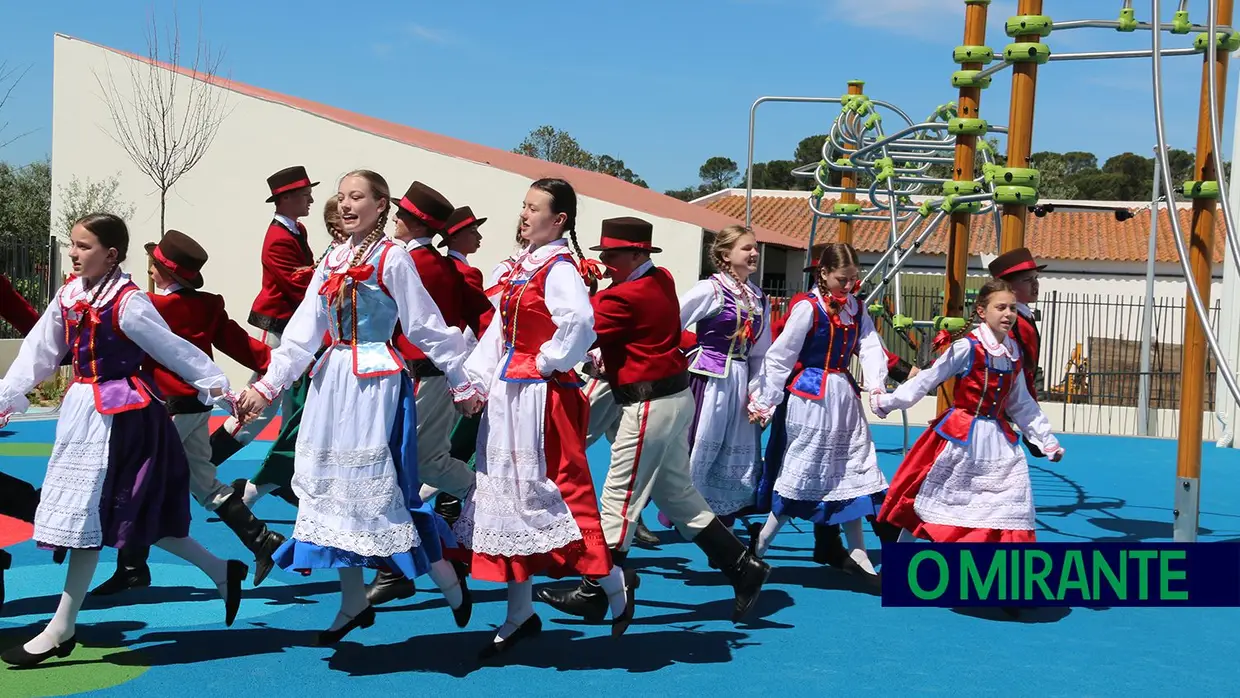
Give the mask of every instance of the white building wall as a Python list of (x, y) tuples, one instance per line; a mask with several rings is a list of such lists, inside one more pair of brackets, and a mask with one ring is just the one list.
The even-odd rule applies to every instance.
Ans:
[[(352, 128), (285, 105), (228, 91), (227, 108), (231, 110), (212, 147), (199, 164), (168, 193), (166, 225), (193, 236), (211, 256), (204, 270), (205, 290), (224, 295), (230, 315), (244, 324), (261, 282), (260, 255), (263, 236), (272, 215), (265, 178), (283, 167), (302, 163), (320, 185), (314, 189), (316, 204), (305, 222), (316, 254), (330, 242), (321, 218), (321, 203), (334, 192), (340, 177), (354, 168), (372, 169), (383, 175), (398, 198), (415, 178), (435, 187), (456, 205), (469, 205), (478, 216), (490, 218), (483, 226), (484, 244), (471, 261), (488, 275), (493, 266), (513, 251), (516, 220), (531, 179), (477, 163), (428, 151)], [(100, 179), (120, 173), (120, 195), (135, 205), (127, 271), (145, 281), (143, 243), (159, 239), (159, 194), (110, 136), (114, 130), (95, 76), (111, 75), (122, 99), (130, 99), (132, 65), (140, 77), (148, 66), (97, 46), (57, 35), (54, 46), (53, 125), (53, 221), (61, 209), (59, 190), (74, 177)], [(620, 216), (639, 216), (655, 224), (655, 243), (665, 251), (656, 260), (672, 272), (679, 288), (686, 289), (699, 278), (701, 227), (656, 217), (596, 199), (580, 197), (577, 224), (582, 248), (597, 244), (601, 219)], [(245, 381), (250, 373), (228, 358), (218, 358), (233, 382)]]

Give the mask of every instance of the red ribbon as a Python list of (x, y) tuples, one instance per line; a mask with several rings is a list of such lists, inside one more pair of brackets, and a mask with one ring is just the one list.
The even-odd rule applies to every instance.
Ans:
[(196, 270), (187, 268), (180, 265), (173, 261), (163, 254), (162, 250), (158, 246), (153, 249), (152, 256), (172, 273), (186, 279), (192, 280), (197, 278), (200, 273)]
[(605, 278), (606, 272), (606, 268), (601, 262), (591, 259), (581, 259), (578, 263), (579, 272), (586, 284), (588, 285)]
[(951, 345), (954, 341), (952, 333), (945, 329), (938, 332), (935, 336), (932, 343), (933, 348), (937, 351), (942, 351)]
[(609, 248), (628, 248), (653, 249), (653, 243), (646, 241), (632, 241), (614, 237), (602, 236), (600, 243), (602, 247)]
[(271, 190), (272, 197), (283, 193), (297, 189), (308, 187), (312, 185), (311, 181), (308, 179), (302, 179), (286, 184)]
[(84, 299), (80, 299), (70, 309), (80, 315), (79, 323), (90, 325), (99, 323), (101, 319), (97, 309)]
[(756, 336), (752, 319), (747, 319), (742, 327), (741, 336), (746, 343), (753, 344)]
[(320, 295), (332, 297), (337, 294), (348, 280), (358, 282), (365, 281), (374, 271), (374, 265), (368, 264), (354, 267), (345, 271), (331, 274), (321, 287), (319, 291)]
[(314, 267), (303, 267), (296, 270), (291, 274), (290, 279), (293, 283), (302, 286), (308, 285), (310, 279), (314, 272)]

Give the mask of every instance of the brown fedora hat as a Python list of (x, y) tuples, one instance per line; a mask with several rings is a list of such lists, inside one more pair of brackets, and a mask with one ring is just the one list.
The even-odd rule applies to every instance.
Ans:
[(621, 217), (602, 220), (600, 244), (589, 249), (593, 251), (601, 251), (629, 249), (655, 253), (662, 252), (661, 248), (652, 245), (652, 238), (653, 228), (652, 224), (642, 219), (633, 217)]
[(267, 181), (270, 191), (270, 195), (265, 202), (272, 203), (282, 194), (299, 189), (317, 186), (320, 182), (312, 182), (304, 166), (293, 166), (282, 170), (268, 177)]
[(204, 282), (201, 270), (208, 258), (206, 251), (195, 241), (187, 235), (177, 230), (168, 230), (159, 243), (146, 243), (145, 248), (152, 261), (162, 273), (181, 286), (193, 289), (200, 289)]
[(988, 269), (993, 277), (997, 279), (1006, 277), (1023, 271), (1036, 270), (1040, 271), (1046, 268), (1046, 265), (1038, 265), (1029, 249), (1021, 247), (1010, 251), (1001, 255), (989, 263)]
[(448, 243), (448, 239), (452, 236), (470, 226), (480, 226), (487, 221), (487, 217), (477, 218), (469, 206), (464, 206), (454, 210), (447, 220), (444, 228), (442, 232), (443, 238), (438, 244), (439, 247), (445, 247)]
[(406, 193), (397, 203), (398, 209), (412, 216), (434, 230), (443, 230), (454, 209), (450, 202), (439, 192), (421, 182), (415, 181), (410, 186)]

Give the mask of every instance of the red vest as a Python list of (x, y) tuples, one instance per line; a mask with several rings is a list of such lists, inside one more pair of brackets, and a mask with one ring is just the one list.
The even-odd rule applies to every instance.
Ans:
[(306, 229), (301, 223), (297, 224), (301, 234), (296, 236), (277, 220), (273, 220), (267, 230), (262, 249), (262, 278), (260, 291), (253, 304), (249, 319), (251, 325), (267, 331), (281, 332), (304, 297), (313, 273), (297, 273), (302, 269), (314, 266), (314, 257), (306, 239)]
[[(505, 283), (499, 302), (499, 314), (502, 325), (502, 339), (506, 357), (500, 372), (501, 379), (508, 382), (544, 382), (549, 379), (543, 377), (538, 370), (536, 360), (542, 346), (553, 337), (557, 329), (545, 301), (546, 280), (550, 269), (557, 263), (573, 263), (567, 255), (554, 255), (526, 280)], [(564, 386), (580, 387), (585, 384), (574, 371), (552, 373), (551, 379)]]
[(1040, 334), (1032, 321), (1017, 312), (1017, 319), (1011, 336), (1021, 350), (1022, 364), (1030, 396), (1037, 400), (1038, 398), (1035, 376), (1040, 347)]
[[(478, 335), (478, 320), (484, 310), (492, 306), (480, 289), (475, 289), (467, 283), (465, 275), (458, 269), (454, 259), (446, 256), (429, 246), (422, 246), (409, 251), (423, 285), (436, 305), (446, 325), (463, 330), (468, 326)], [(394, 337), (396, 346), (407, 361), (417, 361), (426, 359), (426, 355), (406, 338), (398, 322)]]
[[(250, 369), (261, 374), (266, 372), (270, 358), (270, 348), (250, 335), (226, 313), (224, 298), (218, 295), (187, 289), (182, 289), (166, 295), (148, 294), (151, 302), (173, 332), (213, 358), (213, 347)], [(150, 370), (159, 391), (169, 403), (170, 413), (207, 411), (211, 409), (197, 400), (198, 390), (164, 367), (148, 357), (145, 367)]]
[(999, 424), (1009, 442), (1015, 444), (1018, 436), (1003, 416), (1006, 403), (1011, 394), (1014, 381), (1022, 379), (1023, 357), (1015, 362), (1009, 371), (1001, 371), (991, 366), (991, 358), (979, 340), (972, 336), (968, 336), (972, 353), (969, 367), (957, 376), (953, 404), (937, 421), (935, 429), (940, 436), (961, 445), (967, 445), (971, 437), (973, 424), (979, 419), (994, 420)]
[[(466, 323), (474, 332), (476, 337), (480, 338), (484, 334), (494, 315), (495, 309), (486, 295), (483, 284), (483, 276), (481, 270), (454, 256), (448, 256), (454, 263), (457, 269), (463, 276), (469, 289), (469, 310), (466, 314)], [(485, 307), (480, 306), (478, 298), (487, 299)]]
[(0, 315), (7, 321), (25, 338), (41, 316), (15, 289), (8, 278), (0, 274)]
[(687, 371), (688, 362), (680, 347), (681, 334), (679, 302), (673, 278), (665, 269), (653, 267), (640, 277), (616, 284), (597, 293), (592, 299), (595, 318), (596, 346), (600, 349), (608, 380), (615, 386), (665, 379)]

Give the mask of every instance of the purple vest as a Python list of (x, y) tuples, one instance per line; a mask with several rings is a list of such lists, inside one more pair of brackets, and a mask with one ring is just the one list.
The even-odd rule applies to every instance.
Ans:
[(859, 395), (859, 389), (849, 370), (850, 359), (857, 354), (859, 346), (860, 323), (856, 321), (851, 325), (836, 324), (822, 307), (816, 294), (810, 293), (807, 298), (813, 305), (815, 314), (813, 323), (798, 357), (798, 365), (801, 369), (791, 382), (788, 392), (809, 399), (820, 399), (825, 396), (826, 376), (831, 373), (841, 373), (846, 375)]
[[(721, 284), (718, 280), (711, 278), (711, 282), (723, 300), (722, 309), (715, 315), (698, 321), (696, 330), (698, 349), (689, 369), (691, 372), (713, 377), (728, 377), (732, 360), (747, 361), (752, 345), (763, 329), (765, 296), (760, 296), (756, 306), (747, 318), (742, 318), (736, 295)], [(747, 341), (741, 336), (733, 337), (743, 326), (746, 319), (751, 322), (752, 338)]]
[(60, 305), (65, 327), (65, 340), (71, 356), (75, 382), (92, 384), (96, 408), (102, 414), (112, 414), (145, 408), (151, 401), (150, 380), (140, 374), (141, 365), (146, 358), (145, 352), (123, 334), (120, 328), (120, 307), (127, 295), (140, 291), (134, 283), (128, 282), (115, 293), (110, 301), (100, 307), (90, 308), (85, 300), (80, 300), (71, 306)]

